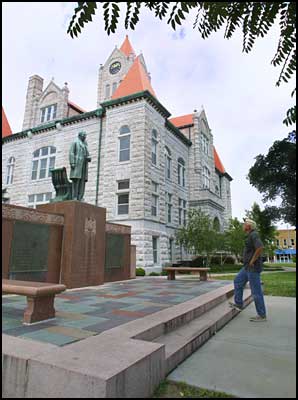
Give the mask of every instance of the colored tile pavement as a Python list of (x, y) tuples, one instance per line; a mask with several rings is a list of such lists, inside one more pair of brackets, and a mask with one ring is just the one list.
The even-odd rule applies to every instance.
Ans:
[(23, 316), (26, 305), (26, 296), (2, 296), (2, 332), (6, 334), (62, 346), (75, 342), (128, 322), (151, 314), (180, 303), (184, 302), (225, 285), (230, 282), (220, 281), (201, 282), (196, 279), (169, 281), (164, 278), (141, 278), (130, 281), (110, 283), (96, 287), (69, 290), (57, 296), (55, 300), (56, 318), (28, 326), (23, 324)]

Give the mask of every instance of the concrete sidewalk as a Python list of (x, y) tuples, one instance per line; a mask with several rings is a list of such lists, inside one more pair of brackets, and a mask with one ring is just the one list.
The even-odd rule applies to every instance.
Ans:
[(296, 398), (296, 298), (277, 297), (265, 296), (268, 318), (267, 322), (254, 323), (249, 321), (250, 317), (256, 314), (254, 303), (249, 306), (205, 344), (166, 377), (170, 380), (184, 382), (197, 387), (225, 392), (241, 398)]

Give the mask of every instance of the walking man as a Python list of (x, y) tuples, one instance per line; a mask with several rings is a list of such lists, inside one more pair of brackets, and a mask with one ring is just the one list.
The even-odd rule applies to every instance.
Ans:
[(239, 310), (243, 310), (243, 291), (246, 284), (249, 280), (249, 282), (257, 313), (257, 316), (250, 318), (250, 321), (255, 322), (266, 321), (266, 311), (260, 277), (262, 269), (262, 262), (261, 255), (263, 248), (263, 244), (259, 237), (258, 233), (256, 231), (256, 224), (253, 220), (246, 218), (243, 225), (243, 230), (248, 234), (245, 242), (245, 246), (243, 256), (243, 261), (244, 265), (234, 280), (234, 303), (230, 302), (231, 306)]

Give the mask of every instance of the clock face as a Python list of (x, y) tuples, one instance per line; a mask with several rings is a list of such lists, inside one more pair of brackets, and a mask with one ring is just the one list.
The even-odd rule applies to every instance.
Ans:
[(112, 63), (109, 68), (109, 71), (111, 74), (115, 74), (119, 72), (121, 68), (121, 63), (118, 61), (116, 61)]

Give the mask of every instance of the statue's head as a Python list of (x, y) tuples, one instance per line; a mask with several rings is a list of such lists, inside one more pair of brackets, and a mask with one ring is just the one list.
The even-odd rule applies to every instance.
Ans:
[(78, 137), (84, 142), (86, 138), (87, 135), (85, 131), (81, 131), (80, 133), (79, 131)]

